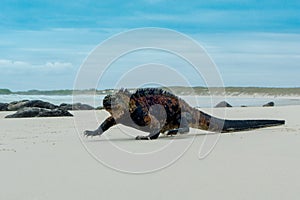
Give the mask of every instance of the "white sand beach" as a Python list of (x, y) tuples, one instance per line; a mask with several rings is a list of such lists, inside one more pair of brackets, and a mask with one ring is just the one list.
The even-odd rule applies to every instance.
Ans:
[[(109, 142), (108, 137), (114, 138), (113, 143), (134, 151), (149, 149), (164, 146), (176, 138), (186, 140), (190, 137), (196, 138), (191, 146), (176, 162), (165, 168), (152, 173), (138, 174), (123, 173), (112, 169), (100, 163), (89, 154), (82, 144), (78, 136), (74, 118), (43, 118), (5, 119), (4, 116), (13, 112), (0, 112), (0, 199), (6, 200), (65, 199), (79, 200), (84, 199), (137, 199), (141, 200), (154, 199), (234, 199), (238, 200), (269, 199), (299, 199), (300, 177), (300, 123), (299, 118), (300, 106), (286, 106), (282, 107), (271, 107), (231, 108), (227, 109), (228, 118), (243, 119), (250, 118), (285, 119), (287, 125), (237, 133), (222, 134), (217, 144), (211, 153), (204, 159), (198, 159), (199, 148), (205, 136), (203, 131), (199, 130), (192, 134), (167, 138), (163, 137), (154, 141), (137, 141), (132, 138), (121, 133), (120, 128), (113, 128), (106, 133), (107, 137), (84, 139), (85, 143), (90, 144), (94, 149)], [(73, 113), (77, 119), (82, 120), (82, 126), (78, 130), (86, 128), (95, 129), (95, 123), (84, 116), (93, 116), (95, 111), (77, 111)], [(100, 121), (104, 120), (107, 115), (106, 111), (97, 111), (97, 116)], [(81, 126), (79, 122), (76, 126)]]

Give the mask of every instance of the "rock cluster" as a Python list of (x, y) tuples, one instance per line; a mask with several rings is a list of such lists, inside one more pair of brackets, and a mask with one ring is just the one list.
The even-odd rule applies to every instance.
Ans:
[(95, 108), (89, 105), (80, 103), (70, 104), (66, 104), (64, 103), (58, 106), (51, 103), (40, 100), (22, 100), (20, 101), (16, 101), (9, 103), (0, 103), (0, 111), (17, 111), (16, 113), (6, 116), (6, 118), (15, 118), (36, 117), (51, 117), (70, 116), (74, 116), (68, 111), (71, 110), (92, 110)]
[(53, 117), (70, 116), (74, 116), (66, 110), (58, 109), (59, 108), (52, 109), (48, 109), (36, 107), (24, 107), (16, 112), (16, 113), (9, 115), (8, 115), (4, 118), (19, 118), (38, 117)]
[(61, 103), (59, 107), (60, 109), (69, 110), (94, 110), (94, 107), (93, 107), (89, 105), (80, 103), (70, 104), (62, 103), (62, 105)]
[(58, 106), (55, 105), (48, 102), (46, 102), (39, 100), (23, 100), (21, 101), (17, 101), (9, 103), (7, 109), (9, 111), (16, 111), (23, 108), (28, 107), (33, 107), (49, 109), (54, 109), (58, 107)]
[(274, 107), (275, 103), (273, 102), (269, 102), (265, 104), (264, 103), (263, 107)]
[(6, 103), (0, 103), (0, 111), (7, 111), (8, 104)]
[(222, 101), (215, 106), (217, 108), (232, 107), (232, 105), (231, 105), (227, 102), (226, 101)]

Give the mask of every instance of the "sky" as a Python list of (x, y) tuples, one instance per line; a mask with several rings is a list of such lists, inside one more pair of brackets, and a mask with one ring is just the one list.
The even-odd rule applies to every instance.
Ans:
[[(81, 65), (91, 52), (102, 42), (116, 34), (136, 28), (155, 27), (171, 29), (187, 35), (198, 42), (207, 52), (216, 65), (226, 86), (290, 87), (300, 87), (300, 14), (300, 0), (277, 0), (273, 1), (261, 0), (221, 0), (199, 1), (155, 0), (135, 0), (127, 1), (117, 0), (105, 1), (79, 0), (75, 1), (39, 0), (24, 1), (18, 0), (1, 0), (0, 17), (0, 88), (8, 88), (14, 91), (36, 89), (44, 90), (61, 89), (72, 89)], [(108, 78), (105, 83), (97, 86), (102, 89), (115, 87), (115, 82)], [(179, 70), (182, 63), (180, 61), (169, 63)], [(203, 81), (191, 83), (199, 86)], [(157, 54), (151, 54), (153, 59)], [(151, 56), (145, 52), (144, 56)], [(118, 76), (117, 72), (111, 76)]]

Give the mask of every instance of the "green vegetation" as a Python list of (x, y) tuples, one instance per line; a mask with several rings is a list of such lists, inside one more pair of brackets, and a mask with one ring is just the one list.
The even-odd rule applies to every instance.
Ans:
[(300, 88), (274, 88), (256, 87), (226, 87), (225, 90), (226, 90), (226, 94), (234, 94), (239, 95), (248, 94), (252, 95), (255, 94), (259, 94), (273, 96), (300, 96)]
[(277, 96), (300, 96), (300, 88), (278, 88), (256, 87), (232, 87), (218, 88), (196, 87), (189, 88), (187, 87), (169, 87), (171, 88), (167, 88), (167, 90), (172, 91), (177, 94), (182, 95), (189, 95), (193, 94), (198, 95), (211, 95), (211, 93), (214, 93), (214, 95), (224, 95), (224, 90), (226, 95), (236, 96), (241, 95), (256, 95)]
[(0, 89), (0, 94), (12, 94), (12, 92), (8, 89)]
[[(212, 91), (216, 95), (223, 95), (224, 90), (226, 95), (238, 96), (239, 95), (251, 95), (286, 96), (300, 96), (300, 88), (277, 88), (255, 87), (236, 87), (216, 88), (212, 88), (208, 89), (207, 87), (191, 87), (173, 86), (171, 87), (163, 87), (161, 88), (172, 92), (176, 94), (184, 96), (185, 95), (210, 95)], [(51, 90), (47, 91), (33, 90), (25, 91), (13, 92), (8, 89), (0, 89), (0, 94), (9, 94), (32, 95), (71, 95), (75, 94), (84, 95), (105, 95), (110, 94), (116, 91), (115, 89), (95, 90), (97, 89), (77, 90)], [(130, 91), (134, 91), (136, 89), (131, 88)]]
[(71, 90), (56, 90), (46, 91), (32, 90), (28, 90), (30, 91), (14, 92), (14, 94), (29, 95), (72, 95), (73, 91)]

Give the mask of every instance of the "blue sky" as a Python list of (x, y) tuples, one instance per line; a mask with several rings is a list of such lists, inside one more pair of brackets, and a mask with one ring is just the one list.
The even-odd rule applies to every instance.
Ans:
[[(159, 27), (173, 29), (188, 35), (198, 41), (207, 51), (217, 65), (226, 86), (300, 87), (300, 81), (298, 77), (300, 73), (300, 1), (296, 0), (259, 1), (247, 0), (243, 1), (228, 0), (193, 1), (155, 0), (123, 1), (119, 0), (107, 1), (90, 1), (86, 0), (70, 1), (43, 0), (39, 1), (2, 0), (0, 16), (0, 88), (8, 88), (14, 90), (45, 89), (59, 89), (72, 88), (78, 69), (83, 61), (98, 44), (114, 34), (134, 28), (149, 27)], [(114, 83), (108, 81), (106, 87), (112, 87)]]

